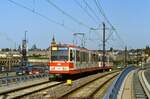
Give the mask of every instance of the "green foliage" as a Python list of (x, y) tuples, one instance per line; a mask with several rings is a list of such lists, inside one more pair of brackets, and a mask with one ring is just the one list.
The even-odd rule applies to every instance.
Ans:
[(145, 46), (147, 47), (144, 49), (145, 54), (148, 54), (150, 57), (150, 47), (149, 46)]

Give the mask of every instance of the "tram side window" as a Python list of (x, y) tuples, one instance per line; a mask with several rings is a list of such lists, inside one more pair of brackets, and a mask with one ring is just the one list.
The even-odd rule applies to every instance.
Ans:
[(98, 54), (96, 54), (96, 58), (95, 61), (98, 62)]
[(85, 61), (88, 62), (89, 60), (89, 53), (87, 51), (85, 54)]
[(80, 51), (79, 53), (81, 54), (79, 54), (80, 58), (80, 63), (84, 62), (83, 61), (83, 52)]
[(76, 60), (79, 61), (80, 61), (80, 58), (79, 51), (76, 51)]
[(86, 61), (86, 52), (85, 51), (83, 55), (84, 55), (83, 61), (84, 60), (85, 63)]
[(74, 59), (74, 54), (72, 50), (70, 50), (70, 61), (73, 61)]
[(84, 60), (82, 59), (84, 58), (83, 54), (84, 56), (83, 52), (80, 52), (80, 60), (81, 64)]
[(93, 54), (91, 52), (91, 63), (93, 63)]
[(94, 64), (95, 60), (95, 54), (92, 54), (92, 61)]
[(83, 52), (83, 60), (84, 62), (88, 62), (88, 53), (87, 52)]
[(81, 63), (86, 61), (86, 53), (84, 52), (80, 52), (80, 56), (81, 60), (80, 58)]
[(98, 60), (98, 55), (97, 54), (93, 54), (94, 56), (93, 55), (94, 59), (94, 62), (97, 62)]
[(88, 58), (89, 61), (87, 62), (91, 63), (91, 55), (90, 51), (88, 55), (89, 59)]

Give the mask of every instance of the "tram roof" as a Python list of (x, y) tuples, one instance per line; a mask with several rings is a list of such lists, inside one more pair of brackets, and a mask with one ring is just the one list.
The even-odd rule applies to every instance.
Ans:
[(52, 45), (52, 47), (62, 47), (75, 48), (79, 49), (88, 50), (87, 48), (81, 47), (76, 45), (70, 44), (54, 44), (56, 45)]

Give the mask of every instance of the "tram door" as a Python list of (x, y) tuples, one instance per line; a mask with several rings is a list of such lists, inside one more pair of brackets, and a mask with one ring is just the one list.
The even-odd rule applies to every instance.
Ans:
[(69, 58), (70, 62), (71, 62), (75, 65), (73, 66), (76, 66), (76, 50), (74, 49), (70, 49), (69, 53), (70, 52)]

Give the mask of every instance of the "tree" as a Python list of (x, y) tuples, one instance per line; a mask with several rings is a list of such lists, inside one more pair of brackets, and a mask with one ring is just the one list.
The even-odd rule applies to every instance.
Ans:
[(3, 48), (2, 51), (7, 52), (11, 51), (10, 50), (9, 48)]
[(111, 46), (110, 49), (111, 53), (113, 50), (113, 48)]
[(150, 46), (149, 48), (148, 44), (144, 50), (144, 53), (149, 55), (150, 57)]

